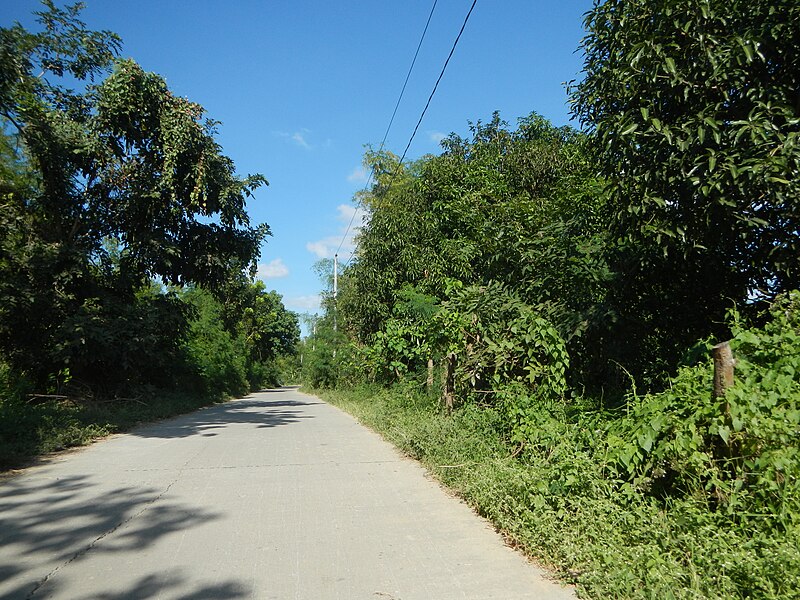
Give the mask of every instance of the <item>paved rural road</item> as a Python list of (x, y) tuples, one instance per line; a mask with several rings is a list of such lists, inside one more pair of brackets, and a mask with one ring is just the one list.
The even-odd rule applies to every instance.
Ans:
[(315, 398), (290, 389), (260, 393), (111, 438), (0, 483), (0, 599), (53, 598), (89, 600), (163, 598), (202, 599), (405, 600), (496, 599), (509, 600), (574, 598), (571, 591), (545, 579), (540, 571), (507, 547), (484, 521), (430, 480), (420, 466), (407, 459), (347, 415)]

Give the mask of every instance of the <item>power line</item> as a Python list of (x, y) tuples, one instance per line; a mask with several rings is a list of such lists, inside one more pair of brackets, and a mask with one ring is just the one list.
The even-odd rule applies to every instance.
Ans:
[(401, 157), (400, 161), (387, 190), (389, 190), (394, 179), (400, 168), (408, 150), (429, 107), (433, 97), (437, 90), (438, 86), (453, 55), (457, 45), (464, 31), (470, 17), (478, 0), (473, 0), (472, 4), (468, 12), (446, 60), (430, 95), (416, 125)]
[[(394, 182), (397, 175), (402, 167), (402, 163), (421, 124), (446, 70), (473, 11), (478, 0), (473, 0), (472, 4), (467, 14), (445, 62), (423, 110), (405, 148), (403, 153), (385, 191), (382, 193), (388, 194)], [(355, 254), (352, 253), (345, 264), (346, 269)]]
[[(383, 138), (379, 147), (378, 154), (382, 151), (395, 118), (419, 53), (437, 4), (438, 0), (434, 0), (433, 4), (407, 74)], [(345, 232), (335, 254), (337, 255), (341, 248), (351, 228), (358, 210), (362, 205), (360, 200), (352, 216)], [(375, 173), (375, 167), (373, 167), (368, 177), (363, 191), (367, 190)]]

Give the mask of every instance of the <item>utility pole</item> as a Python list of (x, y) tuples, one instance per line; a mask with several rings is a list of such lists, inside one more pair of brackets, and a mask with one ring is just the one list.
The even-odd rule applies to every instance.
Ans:
[(337, 331), (337, 304), (338, 282), (338, 252), (334, 257), (334, 280), (333, 284), (334, 316), (334, 331)]
[[(333, 320), (334, 318), (333, 329), (335, 333), (337, 330), (337, 304), (338, 282), (338, 252), (334, 256), (334, 270), (333, 303)], [(336, 349), (334, 346), (333, 353), (333, 357), (336, 358)], [(334, 342), (335, 344), (335, 337)]]

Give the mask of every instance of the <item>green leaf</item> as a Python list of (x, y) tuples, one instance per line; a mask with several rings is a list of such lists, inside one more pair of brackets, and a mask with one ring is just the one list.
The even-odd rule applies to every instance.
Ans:
[(633, 123), (621, 132), (621, 135), (626, 136), (632, 133), (638, 129), (638, 124), (634, 123)]

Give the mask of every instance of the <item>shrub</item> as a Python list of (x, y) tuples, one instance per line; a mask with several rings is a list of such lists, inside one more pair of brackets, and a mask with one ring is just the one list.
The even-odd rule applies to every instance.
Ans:
[(184, 293), (184, 298), (194, 307), (196, 314), (190, 322), (187, 338), (184, 347), (188, 370), (192, 377), (196, 377), (197, 384), (205, 392), (222, 395), (226, 394), (237, 395), (244, 395), (250, 390), (247, 375), (247, 355), (246, 346), (241, 336), (234, 337), (224, 328), (221, 318), (221, 308), (218, 302), (206, 291), (194, 288)]
[(800, 532), (800, 333), (800, 292), (794, 292), (779, 299), (771, 309), (772, 320), (762, 329), (744, 327), (734, 315), (732, 348), (736, 357), (736, 380), (723, 399), (714, 399), (711, 394), (713, 373), (710, 360), (696, 366), (683, 368), (667, 390), (632, 401), (629, 414), (609, 427), (608, 453), (610, 473), (631, 482), (639, 488), (663, 495), (688, 497), (714, 511), (722, 511), (734, 521), (751, 524), (761, 528)]

